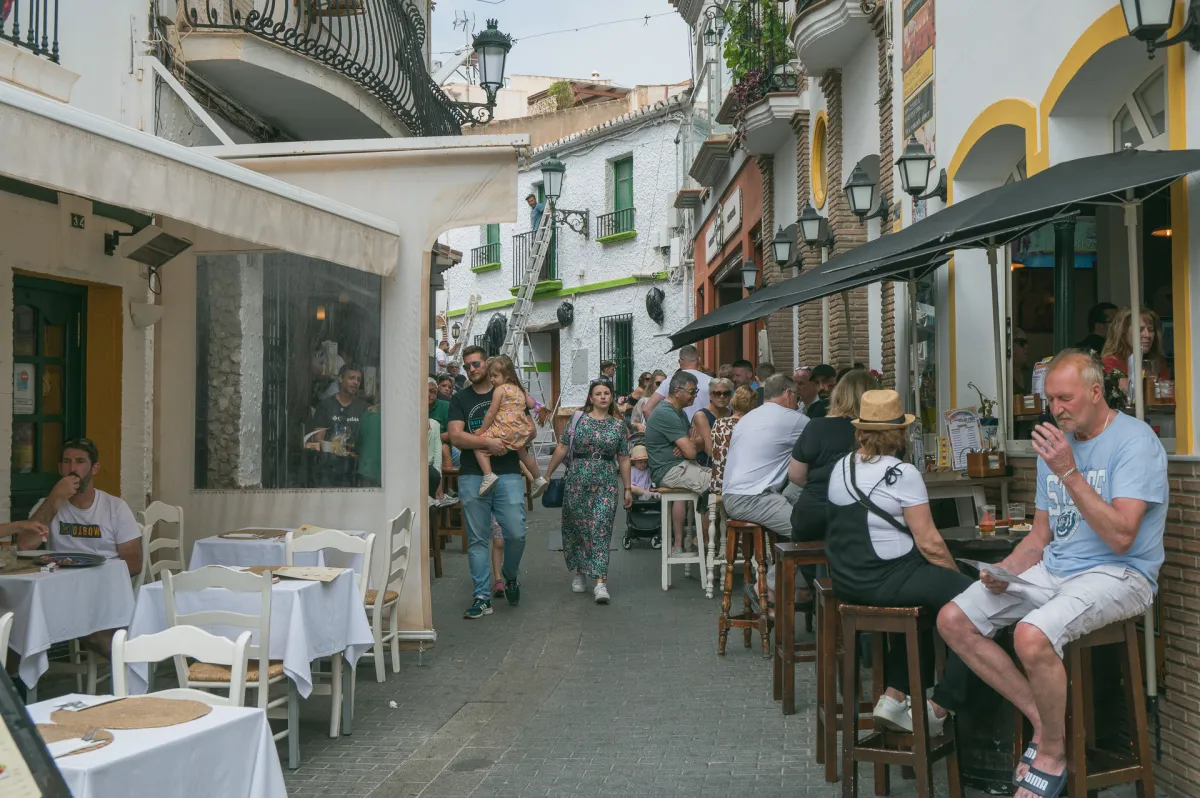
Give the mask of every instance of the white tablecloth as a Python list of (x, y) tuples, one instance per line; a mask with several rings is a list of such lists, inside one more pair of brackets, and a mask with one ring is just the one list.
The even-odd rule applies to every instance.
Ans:
[[(364, 607), (359, 597), (353, 573), (346, 570), (330, 583), (284, 579), (273, 585), (269, 657), (273, 660), (282, 660), (285, 672), (294, 682), (301, 697), (307, 698), (313, 688), (310, 664), (313, 660), (345, 651), (346, 660), (353, 666), (359, 657), (373, 645), (373, 638)], [(242, 613), (257, 613), (260, 598), (257, 594), (240, 594), (221, 589), (210, 589), (199, 592), (177, 594), (177, 611), (181, 614), (218, 609)], [(167, 629), (161, 582), (142, 586), (129, 628), (129, 639)], [(135, 695), (147, 691), (147, 665), (130, 666), (129, 691)], [(242, 631), (226, 627), (205, 627), (209, 632), (234, 638)]]
[[(164, 728), (113, 731), (114, 742), (98, 750), (62, 757), (55, 761), (74, 798), (216, 798), (283, 798), (287, 795), (277, 751), (263, 710), (256, 708), (214, 707), (208, 715), (196, 720)], [(49, 716), (62, 703), (77, 699), (87, 701), (90, 696), (68, 695), (26, 707), (35, 723), (50, 723)]]
[(127, 565), (121, 560), (110, 560), (102, 565), (89, 568), (63, 569), (57, 572), (0, 576), (0, 614), (11, 611), (15, 614), (9, 647), (20, 655), (19, 676), (31, 689), (48, 667), (47, 650), (54, 644), (82, 637), (98, 631), (126, 627), (133, 613), (134, 599)]
[[(234, 539), (212, 536), (195, 541), (187, 569), (194, 570), (209, 565), (239, 566), (282, 565), (285, 560), (285, 542), (283, 537), (265, 540), (253, 539)], [(328, 566), (353, 568), (356, 572), (361, 573), (361, 555), (349, 554), (333, 550), (297, 553), (295, 565), (304, 566)], [(367, 532), (359, 530), (343, 530), (348, 534), (365, 537)], [(255, 528), (248, 528), (240, 531), (252, 532)]]

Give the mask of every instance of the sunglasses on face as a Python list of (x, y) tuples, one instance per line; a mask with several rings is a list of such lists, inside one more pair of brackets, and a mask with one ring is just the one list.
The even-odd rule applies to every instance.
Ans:
[(470, 361), (468, 362), (464, 362), (464, 366), (469, 370), (474, 370), (482, 368), (486, 365), (483, 361)]
[(689, 389), (681, 389), (680, 393), (684, 393), (690, 395), (695, 395), (698, 393), (698, 389), (693, 387)]
[(710, 391), (710, 396), (717, 397), (728, 397), (732, 395), (730, 391), (726, 390), (724, 391)]

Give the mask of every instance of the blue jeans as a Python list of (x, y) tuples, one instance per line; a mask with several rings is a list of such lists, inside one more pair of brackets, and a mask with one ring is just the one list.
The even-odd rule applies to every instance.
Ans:
[(464, 475), (459, 477), (459, 496), (462, 503), (468, 538), (468, 560), (473, 582), (473, 596), (490, 599), (491, 564), (490, 560), (491, 540), (490, 526), (493, 515), (501, 527), (504, 539), (502, 575), (506, 580), (517, 578), (525, 544), (525, 480), (522, 474), (500, 474), (494, 488), (485, 496), (478, 496), (482, 476)]
[(450, 449), (451, 461), (452, 467), (456, 469), (460, 468), (461, 456), (461, 451), (451, 445)]

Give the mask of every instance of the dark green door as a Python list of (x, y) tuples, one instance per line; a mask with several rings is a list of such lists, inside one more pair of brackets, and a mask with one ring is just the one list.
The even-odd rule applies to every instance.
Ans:
[(13, 519), (25, 519), (36, 502), (45, 496), (59, 478), (58, 467), (63, 442), (84, 434), (84, 316), (86, 309), (86, 287), (31, 278), (17, 275), (14, 280), (13, 362), (13, 425), (11, 495)]

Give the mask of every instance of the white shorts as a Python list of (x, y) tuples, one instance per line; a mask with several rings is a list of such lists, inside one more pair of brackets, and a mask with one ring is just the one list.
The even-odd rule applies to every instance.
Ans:
[(1041, 562), (1018, 576), (1038, 587), (1011, 584), (1004, 593), (993, 593), (978, 581), (954, 600), (981, 633), (990, 638), (1003, 628), (1022, 622), (1032, 625), (1044, 633), (1061, 658), (1066, 644), (1107, 625), (1143, 614), (1153, 601), (1153, 589), (1149, 580), (1135, 570), (1116, 565), (1096, 567), (1072, 576), (1056, 577)]

